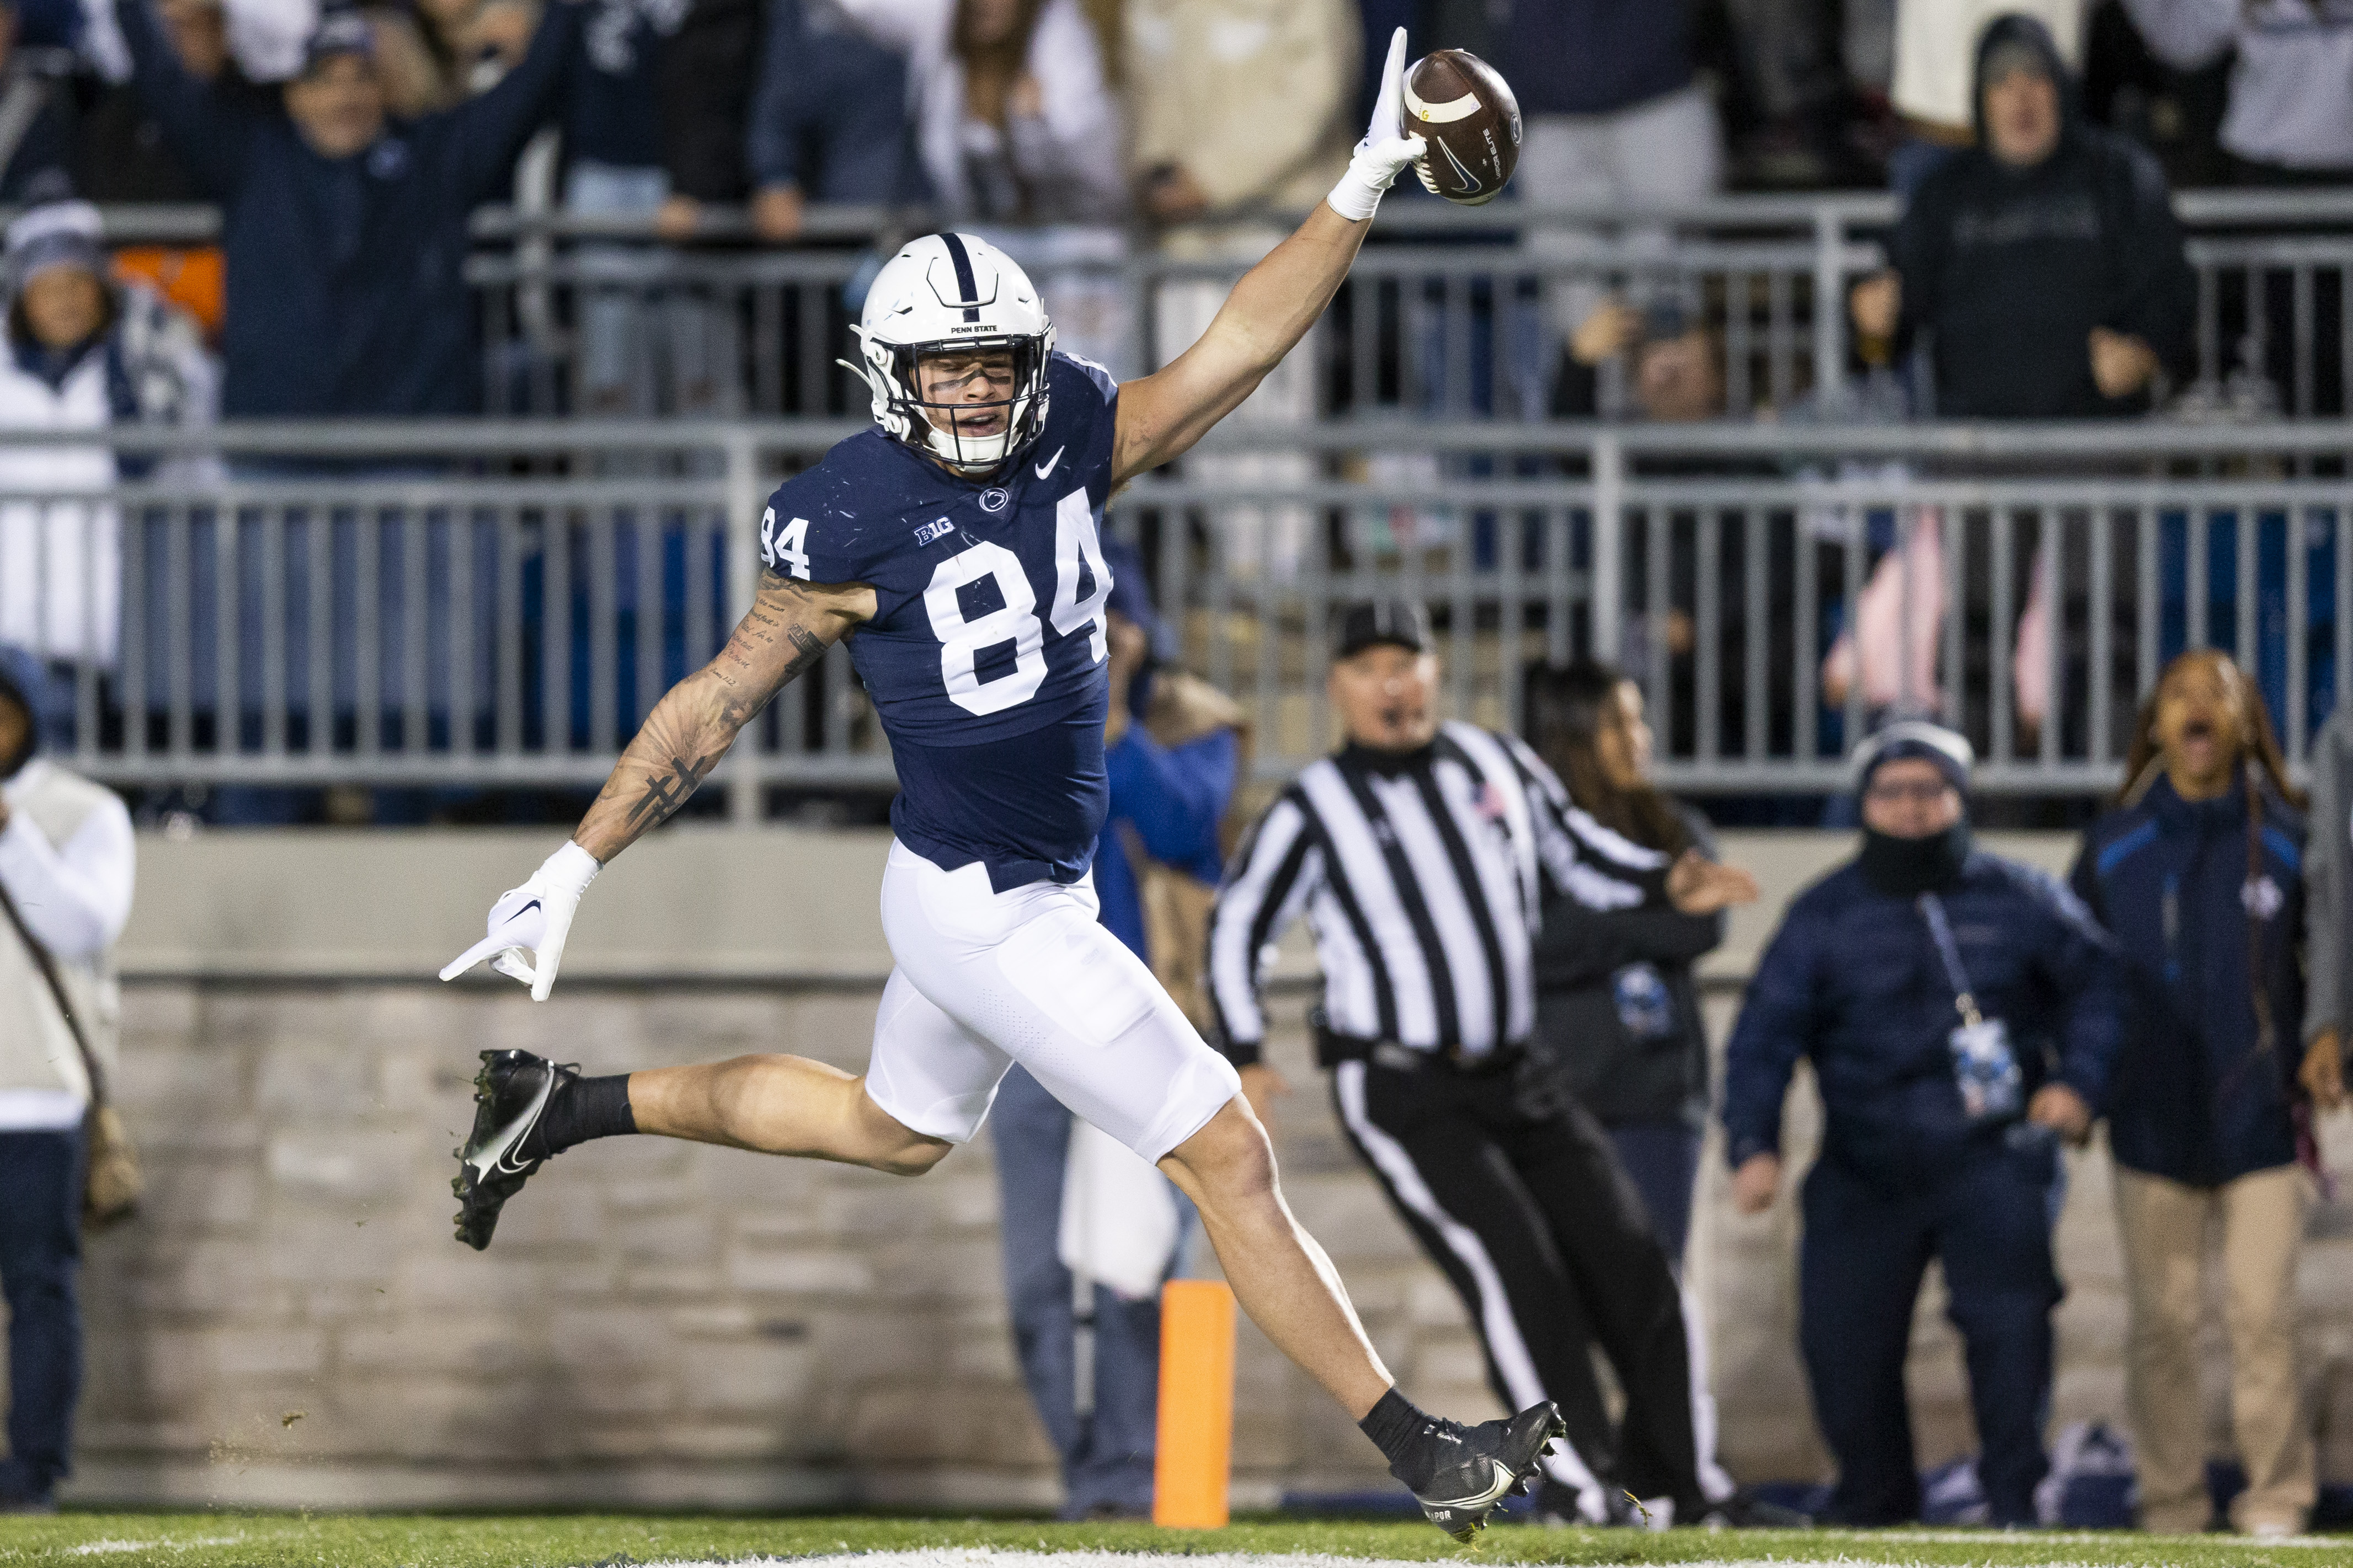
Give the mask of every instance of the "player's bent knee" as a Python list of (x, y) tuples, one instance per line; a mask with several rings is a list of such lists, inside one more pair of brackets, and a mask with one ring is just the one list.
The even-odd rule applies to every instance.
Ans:
[(868, 1167), (886, 1174), (910, 1178), (922, 1176), (934, 1168), (945, 1154), (946, 1148), (934, 1151), (927, 1149), (913, 1150), (891, 1156), (878, 1158), (868, 1163)]
[(1272, 1191), (1276, 1185), (1276, 1167), (1271, 1146), (1263, 1129), (1239, 1094), (1174, 1150), (1168, 1158), (1184, 1169), (1200, 1191), (1209, 1201), (1229, 1203)]
[(878, 1155), (867, 1162), (869, 1167), (889, 1174), (909, 1177), (923, 1175), (940, 1163), (955, 1146), (941, 1140), (930, 1139), (910, 1134), (911, 1142), (903, 1146)]
[(911, 1177), (924, 1174), (946, 1156), (956, 1145), (946, 1139), (923, 1134), (908, 1127), (876, 1102), (860, 1079), (851, 1112), (860, 1163), (885, 1173)]

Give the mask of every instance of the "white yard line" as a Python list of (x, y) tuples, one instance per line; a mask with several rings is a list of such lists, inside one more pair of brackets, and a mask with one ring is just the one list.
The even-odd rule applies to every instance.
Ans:
[(1810, 1532), (1817, 1539), (1825, 1537), (1875, 1543), (1883, 1552), (1890, 1542), (1915, 1542), (1940, 1544), (2003, 1543), (2030, 1544), (2034, 1543), (2116, 1546), (2148, 1544), (2169, 1541), (2200, 1543), (2210, 1546), (2231, 1542), (2251, 1552), (2304, 1548), (2345, 1551), (2353, 1542), (2345, 1536), (2297, 1536), (2260, 1539), (2247, 1536), (2208, 1534), (2164, 1536), (2125, 1531), (2031, 1531), (2012, 1533), (1989, 1530), (1964, 1531), (1842, 1531), (1832, 1528), (1819, 1528)]
[(153, 1550), (175, 1551), (192, 1548), (238, 1543), (246, 1538), (242, 1534), (164, 1541), (128, 1541), (107, 1539), (79, 1544), (63, 1550), (73, 1555), (102, 1555)]
[[(945, 1551), (935, 1552), (898, 1552), (790, 1558), (764, 1557), (720, 1560), (656, 1560), (643, 1568), (1061, 1568), (1075, 1557), (1104, 1568), (1430, 1568), (1430, 1563), (1303, 1553), (1202, 1554), (1073, 1552), (1066, 1553), (979, 1553), (972, 1558)], [(1919, 1561), (1830, 1554), (1809, 1554), (1763, 1558), (1689, 1560), (1660, 1564), (1660, 1568), (1920, 1568)], [(2058, 1563), (2036, 1563), (2033, 1568), (2109, 1568), (2105, 1564)]]
[[(938, 1549), (919, 1551), (817, 1555), (793, 1558), (760, 1557), (720, 1561), (660, 1559), (645, 1564), (645, 1568), (1430, 1568), (1430, 1564), (1388, 1559), (1349, 1557), (1321, 1553), (1231, 1553), (1200, 1554), (1087, 1552), (1050, 1552), (979, 1549)], [(2100, 1542), (2113, 1546), (2135, 1538), (2124, 1534), (2009, 1537), (1997, 1533), (1917, 1533), (1864, 1537), (1875, 1549), (1868, 1555), (1812, 1552), (1767, 1558), (1707, 1559), (1669, 1565), (1661, 1568), (1802, 1568), (1814, 1563), (1843, 1568), (1917, 1568), (1917, 1561), (1885, 1555), (1901, 1542), (1960, 1542), (1994, 1546), (2054, 1540)], [(2093, 1568), (2092, 1564), (2038, 1563), (2035, 1568)]]

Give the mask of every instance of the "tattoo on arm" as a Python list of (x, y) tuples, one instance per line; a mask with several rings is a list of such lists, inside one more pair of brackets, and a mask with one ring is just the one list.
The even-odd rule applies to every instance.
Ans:
[(629, 827), (640, 830), (657, 826), (673, 815), (716, 763), (719, 756), (715, 752), (691, 763), (673, 756), (669, 772), (656, 775), (625, 820)]
[[(803, 625), (785, 621), (755, 605), (709, 670), (726, 690), (722, 704), (726, 722), (737, 727), (748, 722), (783, 687), (807, 671), (824, 656), (825, 644)], [(762, 668), (779, 642), (792, 650), (783, 666), (771, 669)]]
[(820, 663), (834, 635), (855, 624), (855, 605), (849, 615), (800, 584), (769, 579), (717, 658), (662, 697), (632, 740), (575, 837), (602, 861), (677, 813), (699, 785), (711, 775), (744, 726), (786, 685)]
[(784, 670), (779, 685), (787, 684), (803, 673), (823, 657), (825, 648), (818, 639), (805, 627), (795, 625), (786, 628), (786, 637), (796, 650)]

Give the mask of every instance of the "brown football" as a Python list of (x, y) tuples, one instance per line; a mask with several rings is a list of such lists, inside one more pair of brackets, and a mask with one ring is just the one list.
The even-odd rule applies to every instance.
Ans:
[(1433, 51), (1409, 68), (1403, 77), (1402, 132), (1425, 138), (1427, 153), (1414, 167), (1427, 189), (1458, 205), (1475, 205), (1489, 202), (1504, 188), (1515, 167), (1522, 138), (1522, 118), (1514, 93), (1502, 76), (1484, 61), (1465, 50), (1449, 48)]

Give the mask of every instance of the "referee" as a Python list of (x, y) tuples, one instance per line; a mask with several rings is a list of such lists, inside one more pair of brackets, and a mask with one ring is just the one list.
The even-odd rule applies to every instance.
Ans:
[[(1436, 717), (1439, 668), (1421, 606), (1402, 600), (1357, 605), (1345, 613), (1328, 689), (1347, 744), (1303, 771), (1264, 814), (1230, 867), (1210, 921), (1208, 977), (1223, 1044), (1255, 1109), (1283, 1089), (1260, 1055), (1266, 1026), (1257, 989), (1277, 938), (1303, 912), (1314, 929), (1326, 988), (1312, 1020), (1348, 1138), (1429, 1255), (1452, 1282), (1482, 1339), (1493, 1387), (1508, 1409), (1552, 1398), (1567, 1420), (1570, 1446), (1547, 1458), (1539, 1510), (1565, 1520), (1624, 1522), (1630, 1495), (1675, 1522), (1696, 1523), (1714, 1508), (1701, 1479), (1685, 1323), (1675, 1277), (1599, 1125), (1540, 1079), (1525, 1051), (1535, 1020), (1530, 944), (1546, 884), (1602, 908), (1634, 904), (1667, 861), (1582, 817), (1545, 765), (1516, 739)], [(1614, 1431), (1589, 1357), (1598, 1341), (1626, 1394), (1623, 1424)]]

